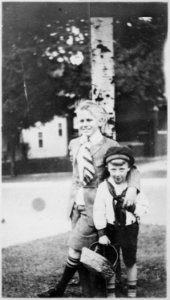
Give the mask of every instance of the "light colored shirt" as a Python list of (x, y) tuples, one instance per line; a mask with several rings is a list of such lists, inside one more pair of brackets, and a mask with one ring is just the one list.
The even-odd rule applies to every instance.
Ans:
[[(107, 223), (112, 224), (116, 221), (115, 219), (115, 215), (113, 207), (113, 197), (109, 191), (108, 188), (106, 180), (104, 180), (98, 187), (94, 203), (93, 212), (93, 218), (96, 229), (98, 230), (106, 228), (107, 224)], [(134, 212), (135, 213), (132, 213), (126, 210), (126, 225), (129, 225), (135, 222), (136, 222), (136, 217), (141, 218), (142, 215), (148, 212), (149, 206), (148, 201), (146, 197), (143, 193), (139, 193), (137, 196), (136, 201), (136, 208)], [(115, 183), (112, 178), (109, 178), (109, 180), (114, 187), (117, 196), (122, 194), (122, 193), (127, 187), (127, 182), (125, 182), (121, 184), (115, 184)]]

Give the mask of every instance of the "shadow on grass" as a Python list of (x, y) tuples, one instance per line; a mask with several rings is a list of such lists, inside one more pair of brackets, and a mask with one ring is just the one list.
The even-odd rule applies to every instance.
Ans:
[[(36, 297), (38, 293), (48, 289), (49, 287), (53, 287), (55, 283), (59, 281), (62, 273), (67, 255), (67, 247), (68, 233), (57, 236), (41, 239), (35, 241), (6, 248), (2, 250), (2, 293), (3, 297), (9, 297), (14, 298), (21, 297), (25, 298)], [(166, 230), (165, 226), (149, 225), (141, 225), (138, 246), (138, 297), (166, 297)], [(71, 281), (65, 293), (65, 297), (81, 297), (81, 289), (78, 283), (77, 275), (75, 275), (75, 281)], [(122, 276), (124, 283), (126, 277), (125, 270), (122, 262)]]

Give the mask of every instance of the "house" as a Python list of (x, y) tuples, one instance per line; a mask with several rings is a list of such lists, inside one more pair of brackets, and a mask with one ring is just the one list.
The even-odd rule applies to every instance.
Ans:
[(52, 120), (48, 122), (43, 124), (40, 122), (36, 122), (34, 126), (32, 126), (27, 129), (23, 129), (21, 135), (21, 143), (26, 144), (28, 145), (28, 149), (27, 156), (28, 159), (42, 158), (63, 157), (67, 155), (68, 142), (67, 127), (67, 120), (65, 117), (61, 117), (55, 116)]

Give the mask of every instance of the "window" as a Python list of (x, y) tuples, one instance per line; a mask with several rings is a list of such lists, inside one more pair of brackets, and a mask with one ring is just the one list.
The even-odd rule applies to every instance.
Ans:
[(62, 123), (59, 123), (58, 126), (58, 132), (59, 136), (62, 136), (63, 132), (62, 127)]
[(39, 148), (42, 148), (43, 146), (43, 133), (42, 132), (38, 132), (38, 144)]

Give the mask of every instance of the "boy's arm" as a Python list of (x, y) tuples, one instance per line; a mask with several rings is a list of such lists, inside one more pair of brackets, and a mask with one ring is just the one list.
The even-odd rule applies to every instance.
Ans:
[(138, 169), (134, 166), (130, 171), (127, 178), (128, 186), (128, 187), (125, 198), (123, 206), (129, 206), (134, 204), (136, 201), (137, 194), (140, 190), (140, 173)]
[(106, 227), (107, 223), (105, 209), (105, 199), (102, 186), (104, 185), (100, 184), (98, 187), (96, 194), (95, 201), (94, 199), (93, 214), (93, 218), (94, 224), (98, 232), (99, 237), (105, 235), (106, 233)]
[(137, 195), (136, 206), (134, 213), (135, 216), (140, 219), (142, 215), (146, 214), (149, 210), (149, 203), (147, 197), (144, 195), (146, 194), (140, 193)]
[(107, 223), (105, 209), (105, 199), (102, 186), (100, 185), (99, 184), (96, 195), (93, 208), (93, 216), (94, 224), (98, 232), (99, 241), (98, 239), (98, 241), (100, 244), (107, 245), (111, 243), (109, 239), (106, 234), (106, 227)]
[(128, 187), (132, 187), (136, 188), (136, 189), (139, 193), (140, 189), (140, 173), (138, 169), (136, 167), (135, 165), (134, 168), (133, 166), (128, 174), (127, 180), (128, 184)]

